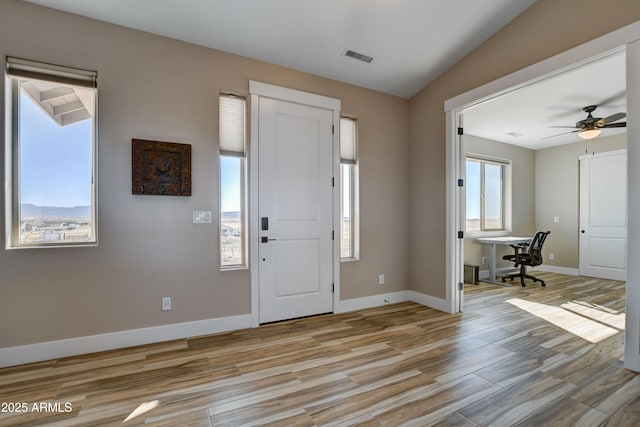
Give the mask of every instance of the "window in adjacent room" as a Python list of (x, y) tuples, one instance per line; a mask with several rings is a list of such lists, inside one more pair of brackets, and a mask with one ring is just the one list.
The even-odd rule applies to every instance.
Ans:
[(359, 255), (359, 241), (358, 236), (359, 232), (358, 223), (359, 216), (358, 195), (358, 173), (357, 150), (357, 123), (355, 119), (345, 117), (340, 118), (340, 178), (341, 186), (340, 209), (340, 255), (342, 260), (350, 260), (357, 259)]
[(32, 247), (53, 247), (96, 244), (97, 238), (95, 180), (97, 72), (83, 70), (7, 57), (7, 153), (9, 161), (6, 173), (7, 248)]
[(510, 163), (502, 160), (477, 157), (466, 157), (466, 232), (503, 231), (508, 229), (509, 216), (508, 207), (510, 199), (507, 189), (509, 187)]
[(246, 268), (246, 208), (246, 200), (245, 196), (246, 178), (245, 124), (246, 110), (246, 101), (243, 97), (227, 94), (221, 94), (219, 102), (220, 138), (220, 260), (221, 268)]

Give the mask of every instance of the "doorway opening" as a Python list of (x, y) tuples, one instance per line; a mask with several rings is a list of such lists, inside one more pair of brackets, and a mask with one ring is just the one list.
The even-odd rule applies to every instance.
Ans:
[[(633, 90), (640, 85), (633, 73), (637, 68), (636, 62), (640, 62), (640, 46), (637, 41), (640, 37), (640, 25), (635, 24), (622, 30), (616, 31), (600, 38), (463, 94), (445, 102), (445, 110), (447, 114), (447, 277), (447, 301), (452, 312), (464, 310), (464, 300), (463, 271), (465, 253), (464, 244), (459, 232), (465, 230), (464, 199), (464, 189), (459, 184), (459, 180), (465, 178), (464, 167), (465, 152), (462, 143), (462, 133), (457, 129), (466, 127), (467, 115), (473, 108), (485, 103), (494, 102), (502, 96), (581, 67), (601, 60), (611, 55), (620, 54), (624, 55), (628, 77), (626, 81), (629, 97), (627, 97), (628, 110), (635, 111), (639, 103), (633, 95)], [(627, 305), (627, 315), (625, 335), (625, 367), (634, 370), (640, 370), (640, 355), (638, 351), (638, 338), (640, 314), (640, 308), (633, 305)], [(633, 179), (634, 171), (629, 172), (629, 210), (633, 209), (635, 202), (635, 187)], [(627, 301), (639, 294), (639, 283), (627, 283), (626, 296)], [(638, 251), (634, 242), (629, 244), (628, 254), (629, 258)], [(638, 131), (630, 125), (627, 129), (630, 141)], [(633, 161), (636, 153), (629, 152), (629, 163)], [(510, 230), (504, 230), (507, 235)], [(629, 271), (629, 278), (633, 277)]]

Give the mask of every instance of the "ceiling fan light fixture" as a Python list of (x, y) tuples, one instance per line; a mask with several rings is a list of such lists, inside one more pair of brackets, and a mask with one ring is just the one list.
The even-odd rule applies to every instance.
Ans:
[(586, 129), (578, 133), (578, 136), (583, 139), (590, 140), (588, 139), (593, 139), (597, 137), (601, 134), (602, 130), (600, 129), (595, 128), (591, 129)]

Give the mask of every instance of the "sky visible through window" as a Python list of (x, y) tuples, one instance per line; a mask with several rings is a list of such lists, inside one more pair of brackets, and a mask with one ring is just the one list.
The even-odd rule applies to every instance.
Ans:
[(480, 163), (473, 161), (466, 161), (466, 177), (467, 181), (466, 190), (466, 219), (471, 219), (480, 220), (481, 180), (480, 174), (481, 172)]
[(499, 219), (502, 215), (502, 166), (497, 164), (485, 163), (485, 218), (489, 220), (494, 220)]
[(239, 212), (241, 209), (241, 158), (228, 156), (221, 156), (221, 181), (222, 185), (221, 194), (221, 212)]
[(351, 173), (353, 166), (351, 165), (346, 165), (342, 164), (343, 172), (342, 177), (343, 181), (342, 186), (343, 184), (343, 202), (342, 204), (343, 208), (343, 212), (342, 212), (344, 220), (349, 220), (351, 216), (350, 212), (351, 208), (352, 197), (351, 192), (352, 187), (351, 182)]
[(502, 170), (502, 165), (474, 160), (466, 160), (466, 211), (467, 229), (476, 230), (480, 230), (481, 206), (483, 202), (482, 179), (482, 170), (484, 165), (484, 217), (485, 221), (501, 221), (502, 211), (502, 187), (503, 183)]
[(92, 140), (92, 118), (63, 127), (59, 126), (28, 97), (21, 90), (20, 97), (19, 125), (20, 139), (20, 203), (40, 206), (63, 207), (91, 206), (91, 168), (92, 146), (86, 142)]

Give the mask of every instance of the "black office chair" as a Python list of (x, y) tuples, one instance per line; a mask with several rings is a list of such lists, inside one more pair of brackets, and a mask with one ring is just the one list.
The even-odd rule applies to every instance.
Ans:
[(525, 278), (531, 279), (535, 282), (540, 282), (542, 287), (546, 286), (544, 281), (533, 276), (526, 274), (526, 267), (530, 266), (534, 267), (543, 264), (542, 247), (550, 231), (544, 232), (539, 231), (534, 236), (530, 243), (523, 243), (516, 245), (509, 245), (514, 249), (515, 253), (511, 255), (507, 255), (503, 256), (503, 259), (515, 262), (515, 267), (520, 267), (520, 271), (517, 273), (507, 275), (502, 277), (502, 281), (506, 282), (507, 279), (512, 280), (519, 276), (522, 287), (525, 287)]

